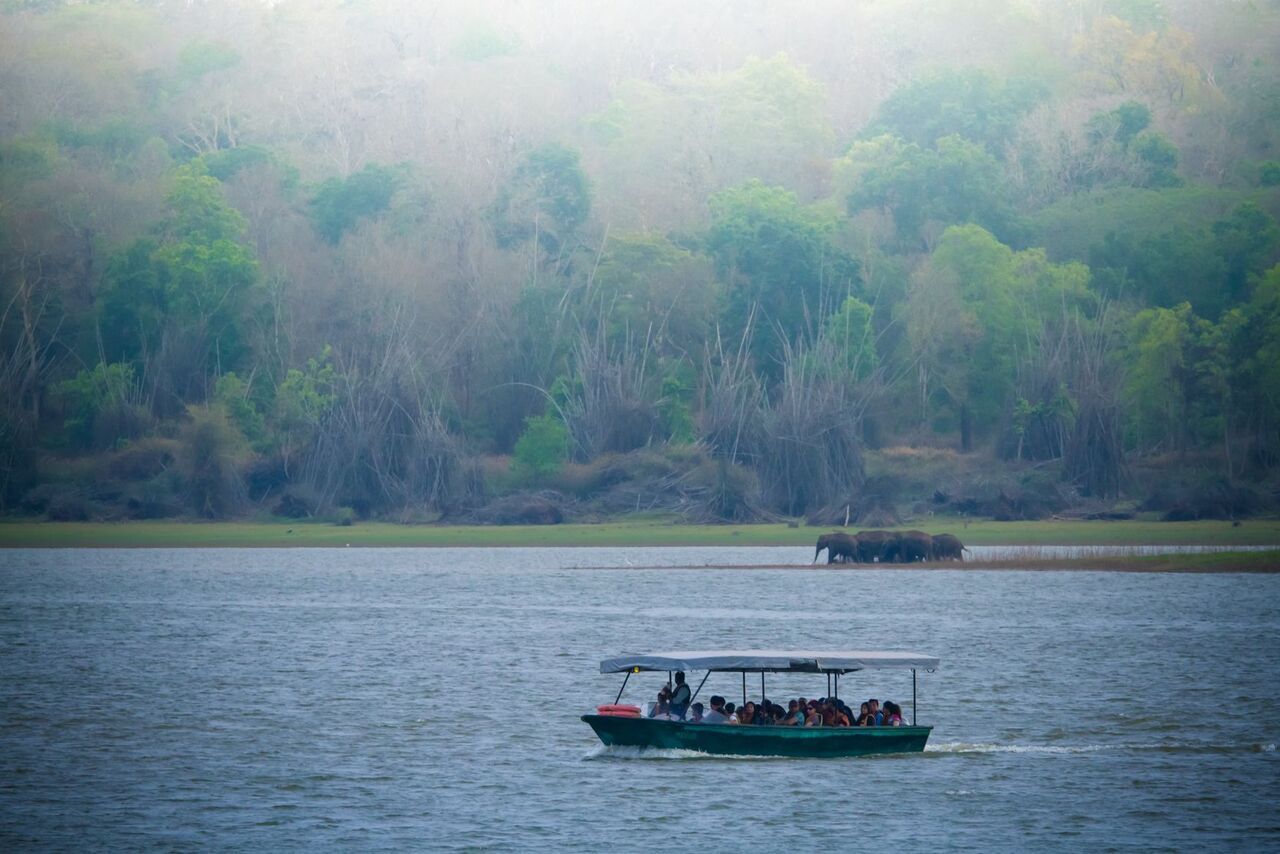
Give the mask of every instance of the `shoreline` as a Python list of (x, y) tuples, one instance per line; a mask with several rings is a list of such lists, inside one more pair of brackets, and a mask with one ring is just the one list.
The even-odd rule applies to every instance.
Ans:
[[(549, 547), (566, 548), (696, 547), (812, 547), (818, 536), (836, 526), (794, 526), (783, 523), (743, 525), (688, 525), (660, 519), (637, 519), (621, 521), (547, 526), (407, 525), (383, 522), (364, 522), (349, 526), (314, 521), (294, 522), (262, 521), (240, 522), (166, 521), (142, 522), (52, 522), (21, 520), (0, 520), (0, 548), (315, 548), (372, 547), (457, 548)], [(896, 528), (917, 528), (931, 534), (954, 532), (967, 546), (1133, 546), (1280, 547), (1280, 519), (1252, 519), (1237, 525), (1224, 521), (1166, 522), (1147, 520), (1101, 521), (1056, 520), (1001, 522), (935, 517)], [(1059, 558), (1056, 563), (1091, 558)], [(1019, 562), (1036, 562), (1031, 555)], [(984, 564), (1005, 562), (985, 560)]]
[(908, 564), (835, 565), (773, 564), (638, 565), (632, 566), (574, 566), (565, 569), (590, 571), (643, 570), (669, 570), (678, 571), (715, 570), (732, 571), (785, 570), (811, 572), (920, 572), (943, 571), (978, 572), (1075, 572), (1227, 574), (1280, 574), (1280, 549), (1260, 552), (1240, 552), (1228, 551), (1208, 553), (1045, 559), (1016, 559), (957, 562), (928, 562)]

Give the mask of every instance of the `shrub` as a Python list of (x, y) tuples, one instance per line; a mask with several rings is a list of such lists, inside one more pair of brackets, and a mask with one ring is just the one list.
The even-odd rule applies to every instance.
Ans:
[(179, 468), (183, 477), (188, 503), (196, 514), (209, 518), (217, 518), (233, 512), (245, 497), (241, 473), (246, 457), (245, 440), (220, 407), (194, 406), (187, 409), (191, 419), (182, 429), (180, 439)]
[(179, 444), (176, 440), (154, 437), (142, 439), (126, 446), (111, 456), (106, 467), (111, 476), (127, 481), (144, 481), (149, 480), (172, 468), (176, 461), (179, 451)]
[(87, 521), (90, 517), (91, 505), (88, 498), (81, 492), (77, 490), (65, 490), (57, 493), (50, 499), (46, 511), (47, 518), (51, 521)]
[(568, 434), (562, 422), (550, 415), (525, 418), (525, 429), (514, 448), (513, 468), (520, 477), (530, 481), (537, 481), (557, 473), (567, 457), (568, 443)]
[(348, 527), (353, 525), (356, 518), (356, 512), (352, 507), (346, 506), (341, 506), (335, 511), (333, 521), (335, 525), (339, 526)]
[(51, 390), (51, 402), (63, 415), (63, 439), (71, 447), (80, 449), (113, 447), (119, 438), (133, 438), (141, 434), (150, 424), (149, 416), (131, 401), (136, 391), (134, 368), (126, 363), (98, 364), (91, 370), (80, 371), (75, 377), (56, 384)]

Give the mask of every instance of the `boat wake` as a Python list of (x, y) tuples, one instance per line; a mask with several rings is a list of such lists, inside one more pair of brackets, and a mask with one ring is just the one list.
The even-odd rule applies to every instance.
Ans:
[(631, 746), (611, 746), (599, 745), (583, 756), (583, 761), (606, 760), (709, 760), (775, 760), (780, 757), (754, 756), (715, 755), (692, 750), (682, 749), (647, 748)]
[(925, 754), (1022, 754), (1065, 755), (1086, 754), (1104, 751), (1152, 752), (1175, 754), (1223, 754), (1247, 752), (1258, 753), (1275, 753), (1275, 743), (1232, 744), (1228, 745), (1196, 743), (1128, 743), (1065, 745), (980, 743), (951, 742), (925, 745)]
[(1033, 745), (953, 742), (938, 744), (926, 744), (925, 753), (970, 754), (987, 754), (1002, 753), (1025, 754), (1068, 754), (1089, 753), (1109, 749), (1104, 745)]

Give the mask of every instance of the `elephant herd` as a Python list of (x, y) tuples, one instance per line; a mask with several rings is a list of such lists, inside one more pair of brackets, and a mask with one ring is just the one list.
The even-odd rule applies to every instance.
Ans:
[(966, 549), (958, 538), (951, 534), (930, 535), (916, 530), (897, 532), (875, 530), (859, 532), (852, 535), (840, 532), (825, 534), (818, 538), (815, 552), (814, 563), (824, 548), (828, 553), (828, 563), (846, 562), (863, 563), (905, 563), (930, 560), (963, 560), (963, 553)]

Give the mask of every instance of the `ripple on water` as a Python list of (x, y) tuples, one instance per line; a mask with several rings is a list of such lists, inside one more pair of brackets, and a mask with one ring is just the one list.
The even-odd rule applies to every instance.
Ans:
[[(0, 846), (6, 850), (100, 848), (406, 849), (647, 847), (655, 838), (722, 839), (760, 850), (864, 841), (902, 851), (957, 847), (989, 850), (1181, 846), (1280, 848), (1280, 828), (1266, 818), (1280, 799), (1275, 723), (1280, 716), (1280, 576), (1157, 576), (1092, 573), (876, 573), (567, 571), (574, 564), (621, 562), (620, 550), (280, 550), (0, 552)], [(630, 650), (741, 647), (894, 647), (939, 654), (943, 667), (919, 678), (919, 719), (937, 727), (924, 754), (821, 760), (715, 757), (696, 752), (604, 748), (577, 716), (616, 694), (621, 678), (597, 673), (599, 659)], [(634, 564), (777, 563), (811, 559), (804, 549), (629, 549)], [(841, 697), (908, 701), (910, 674), (864, 671), (841, 679)], [(824, 681), (800, 675), (768, 679), (772, 698), (822, 695)], [(632, 676), (623, 701), (649, 701), (666, 674)], [(717, 674), (702, 690), (738, 700), (742, 680)], [(1248, 656), (1223, 638), (1249, 638)]]

